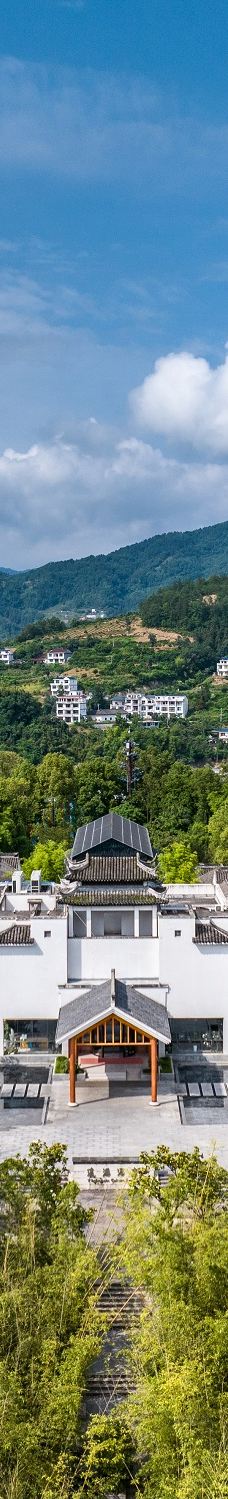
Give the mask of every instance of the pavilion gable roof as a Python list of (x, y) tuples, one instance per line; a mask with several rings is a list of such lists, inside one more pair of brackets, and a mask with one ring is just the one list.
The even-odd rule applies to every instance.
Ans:
[(94, 986), (87, 994), (77, 996), (67, 1004), (61, 1007), (56, 1032), (56, 1043), (81, 1033), (106, 1017), (113, 1014), (127, 1023), (131, 1023), (151, 1036), (155, 1035), (158, 1039), (167, 1044), (171, 1039), (169, 1021), (165, 1006), (158, 1002), (152, 997), (146, 996), (123, 981), (115, 980), (114, 987), (112, 978), (103, 984)]

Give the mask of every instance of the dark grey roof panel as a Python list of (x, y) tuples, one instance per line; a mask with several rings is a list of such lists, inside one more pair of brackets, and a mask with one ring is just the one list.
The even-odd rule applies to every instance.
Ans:
[(228, 945), (228, 932), (218, 927), (212, 922), (203, 922), (196, 920), (195, 935), (194, 942), (201, 945), (213, 946)]
[(116, 987), (115, 1005), (116, 1009), (122, 1010), (127, 1013), (146, 1029), (161, 1032), (164, 1038), (168, 1041), (170, 1040), (170, 1030), (167, 1012), (163, 1005), (148, 995), (146, 996), (127, 984), (116, 979)]
[(115, 989), (115, 1002), (111, 997), (111, 981), (109, 980), (104, 983), (96, 986), (84, 995), (79, 995), (61, 1008), (57, 1024), (56, 1039), (58, 1044), (63, 1038), (84, 1030), (91, 1025), (101, 1016), (109, 1011), (120, 1012), (135, 1024), (141, 1026), (147, 1033), (156, 1034), (165, 1042), (169, 1042), (171, 1038), (167, 1012), (164, 1006), (149, 996), (144, 995), (126, 983), (116, 980)]
[(152, 848), (147, 828), (114, 812), (110, 812), (79, 828), (76, 834), (72, 851), (72, 858), (77, 859), (88, 851), (112, 840), (133, 851), (143, 854), (147, 858), (152, 858)]
[(56, 1042), (61, 1041), (62, 1037), (72, 1033), (74, 1027), (78, 1030), (83, 1030), (93, 1022), (93, 1017), (110, 1008), (111, 1000), (111, 988), (110, 979), (106, 983), (96, 986), (84, 995), (78, 995), (72, 1000), (61, 1008), (57, 1024), (56, 1037)]
[(35, 940), (31, 936), (31, 929), (30, 924), (24, 922), (9, 924), (4, 930), (0, 932), (0, 946), (16, 946), (33, 945)]

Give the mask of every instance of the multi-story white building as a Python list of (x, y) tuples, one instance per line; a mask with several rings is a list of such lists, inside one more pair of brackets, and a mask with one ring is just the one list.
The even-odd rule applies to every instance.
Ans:
[(65, 696), (60, 696), (56, 698), (56, 718), (68, 724), (69, 726), (75, 723), (79, 723), (86, 720), (87, 716), (87, 700), (83, 693), (77, 693), (77, 694)]
[(217, 662), (217, 675), (222, 678), (224, 679), (228, 678), (228, 657), (224, 658), (220, 658), (222, 659)]
[(163, 716), (169, 719), (172, 717), (179, 717), (184, 718), (188, 712), (188, 699), (186, 695), (179, 694), (161, 694), (153, 693), (149, 694), (141, 691), (134, 691), (128, 690), (124, 697), (121, 695), (113, 698), (111, 702), (111, 708), (118, 708), (127, 717), (131, 717), (137, 715), (146, 723), (152, 722), (154, 718)]
[(5, 648), (0, 651), (0, 660), (3, 665), (9, 666), (13, 663), (14, 659), (14, 654), (15, 654), (13, 650), (9, 648)]
[(225, 743), (228, 743), (228, 727), (224, 727), (219, 730), (219, 734), (218, 736), (219, 740)]
[(50, 666), (58, 664), (63, 666), (69, 658), (69, 653), (66, 653), (62, 647), (57, 647), (52, 649), (48, 650), (44, 658), (44, 664)]
[(56, 676), (53, 680), (50, 685), (51, 694), (54, 698), (60, 693), (65, 696), (73, 696), (78, 693), (78, 685), (77, 678), (72, 674), (61, 676)]
[(104, 1038), (122, 1046), (131, 1044), (132, 1009), (141, 1041), (153, 1032), (162, 1045), (170, 1036), (177, 1047), (228, 1050), (228, 871), (207, 870), (198, 885), (161, 887), (156, 878), (150, 840), (146, 829), (114, 812), (78, 829), (66, 877), (60, 887), (44, 887), (38, 871), (27, 884), (17, 866), (10, 877), (2, 880), (0, 899), (0, 1055), (3, 1049), (4, 1023), (17, 1039), (27, 1036), (28, 1046), (53, 1046), (59, 1014), (59, 1039), (64, 1048), (76, 1028), (83, 1034), (91, 1024), (93, 1044), (102, 1043), (104, 1008), (109, 1029)]

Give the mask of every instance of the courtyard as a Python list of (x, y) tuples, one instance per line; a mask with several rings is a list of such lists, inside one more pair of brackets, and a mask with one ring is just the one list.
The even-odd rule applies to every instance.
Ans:
[(191, 1150), (197, 1145), (205, 1157), (215, 1152), (220, 1163), (228, 1169), (228, 1062), (220, 1057), (200, 1061), (179, 1060), (174, 1075), (160, 1076), (157, 1106), (151, 1105), (148, 1081), (110, 1082), (110, 1097), (95, 1096), (92, 1083), (87, 1097), (72, 1109), (68, 1102), (68, 1077), (52, 1079), (51, 1057), (45, 1057), (42, 1067), (40, 1057), (33, 1055), (26, 1072), (26, 1061), (6, 1064), (1, 1076), (0, 1109), (0, 1160), (17, 1153), (22, 1156), (27, 1153), (31, 1141), (39, 1139), (49, 1145), (59, 1141), (66, 1144), (70, 1172), (85, 1188), (89, 1182), (92, 1168), (97, 1178), (111, 1183), (117, 1179), (119, 1168), (126, 1169), (137, 1162), (142, 1151), (151, 1151), (162, 1143), (174, 1151)]

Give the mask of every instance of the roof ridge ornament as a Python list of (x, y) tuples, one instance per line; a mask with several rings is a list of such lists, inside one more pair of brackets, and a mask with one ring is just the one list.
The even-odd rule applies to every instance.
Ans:
[(111, 1002), (112, 1000), (115, 1005), (116, 997), (116, 986), (115, 973), (115, 969), (111, 969)]

